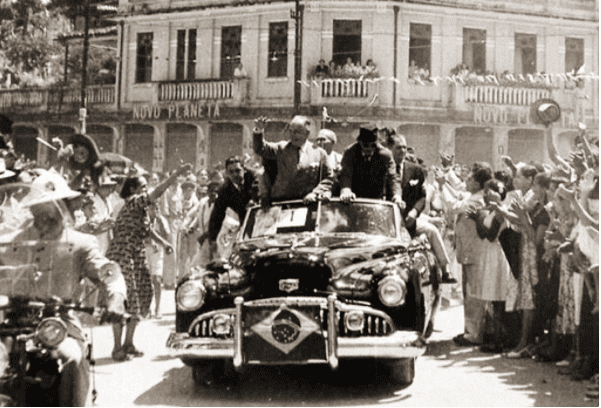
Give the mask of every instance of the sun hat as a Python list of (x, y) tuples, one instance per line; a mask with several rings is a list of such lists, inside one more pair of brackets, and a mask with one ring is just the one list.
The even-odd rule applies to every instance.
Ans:
[(331, 142), (332, 144), (336, 144), (337, 140), (337, 136), (336, 135), (332, 130), (328, 129), (321, 129), (318, 134), (315, 140), (319, 140), (324, 139), (328, 142)]
[(98, 162), (100, 157), (100, 153), (98, 148), (95, 142), (89, 135), (79, 134), (74, 134), (70, 136), (69, 135), (68, 144), (79, 145), (86, 147), (90, 153), (88, 159), (84, 165), (86, 166), (93, 165)]
[(27, 195), (23, 198), (22, 203), (23, 206), (30, 206), (47, 202), (65, 199), (72, 199), (80, 196), (80, 193), (69, 188), (67, 181), (60, 175), (53, 171), (47, 171), (34, 179), (34, 180), (31, 184), (31, 189)]

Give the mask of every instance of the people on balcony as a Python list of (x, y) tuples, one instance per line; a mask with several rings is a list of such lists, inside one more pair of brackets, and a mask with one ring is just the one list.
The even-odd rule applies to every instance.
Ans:
[(243, 62), (239, 62), (236, 67), (234, 71), (234, 78), (244, 78), (248, 77), (248, 75), (242, 63)]
[(342, 67), (332, 60), (326, 67), (324, 59), (320, 60), (317, 66), (313, 70), (310, 77), (314, 79), (339, 78), (350, 78), (373, 77), (379, 76), (378, 68), (371, 58), (367, 60), (366, 65), (363, 66), (359, 63), (355, 63), (351, 57), (348, 57), (346, 62)]
[(408, 71), (408, 76), (410, 81), (415, 83), (422, 84), (429, 80), (430, 74), (427, 64), (421, 67), (416, 64), (415, 60), (411, 60)]
[(321, 78), (319, 79), (325, 78), (329, 76), (329, 69), (328, 65), (325, 64), (325, 60), (321, 59), (320, 59), (318, 64), (315, 68), (313, 73), (313, 77), (316, 78)]

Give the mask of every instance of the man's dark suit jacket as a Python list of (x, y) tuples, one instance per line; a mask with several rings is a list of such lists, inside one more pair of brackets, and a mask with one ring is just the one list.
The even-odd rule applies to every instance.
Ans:
[(235, 211), (239, 217), (240, 225), (244, 220), (247, 206), (251, 200), (258, 201), (257, 193), (255, 190), (256, 175), (252, 170), (245, 169), (244, 179), (244, 183), (239, 190), (234, 183), (228, 178), (218, 192), (218, 196), (215, 202), (209, 221), (209, 239), (216, 240), (222, 226), (226, 213), (228, 207)]
[(374, 153), (370, 161), (364, 160), (359, 143), (355, 143), (346, 148), (341, 161), (341, 172), (339, 178), (341, 189), (346, 188), (350, 188), (355, 195), (359, 198), (382, 199), (385, 195), (387, 200), (391, 200), (394, 195), (401, 195), (399, 178), (395, 170), (394, 160), (390, 151), (379, 144), (378, 144)]
[[(407, 215), (414, 207), (417, 212), (417, 216), (419, 216), (425, 207), (426, 199), (426, 195), (424, 185), (425, 179), (425, 175), (421, 166), (407, 161), (402, 162), (404, 167), (401, 179), (402, 198), (406, 205), (406, 207), (402, 214), (405, 219)], [(397, 175), (400, 171), (401, 167), (399, 164), (396, 165)], [(414, 236), (415, 231), (408, 231)]]

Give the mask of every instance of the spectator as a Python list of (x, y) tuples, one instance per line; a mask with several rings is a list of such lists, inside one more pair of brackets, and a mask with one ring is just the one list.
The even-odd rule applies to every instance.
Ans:
[(234, 78), (244, 78), (248, 77), (248, 75), (244, 67), (242, 62), (238, 62), (238, 63), (234, 71)]
[(341, 169), (341, 165), (342, 155), (332, 149), (335, 143), (336, 145), (337, 139), (336, 134), (332, 130), (326, 129), (321, 129), (318, 134), (316, 140), (317, 146), (322, 148), (326, 151), (328, 164), (335, 174), (339, 173)]
[(321, 59), (320, 59), (318, 64), (315, 68), (313, 73), (313, 77), (316, 78), (321, 79), (325, 78), (329, 76), (329, 67), (325, 64), (325, 60)]
[(169, 226), (167, 220), (162, 216), (158, 210), (158, 205), (154, 203), (148, 207), (148, 213), (150, 221), (150, 229), (154, 231), (160, 240), (149, 238), (145, 240), (145, 248), (149, 266), (154, 297), (155, 312), (153, 317), (157, 319), (161, 319), (162, 315), (160, 311), (163, 278), (164, 256), (165, 251), (168, 254), (173, 252), (173, 248), (168, 241), (170, 235)]

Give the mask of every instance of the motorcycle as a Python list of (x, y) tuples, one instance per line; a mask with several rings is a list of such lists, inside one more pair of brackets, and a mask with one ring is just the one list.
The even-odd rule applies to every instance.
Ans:
[[(91, 404), (95, 398), (92, 347), (77, 316), (78, 313), (90, 314), (103, 321), (127, 321), (130, 316), (112, 313), (87, 301), (84, 282), (88, 279), (82, 270), (79, 278), (71, 272), (80, 270), (75, 262), (81, 256), (73, 239), (32, 239), (29, 234), (35, 221), (28, 206), (21, 205), (24, 198), (31, 196), (30, 186), (15, 184), (0, 187), (0, 406), (49, 406)], [(98, 269), (105, 282), (121, 278), (119, 267), (112, 263), (106, 263)], [(62, 204), (57, 204), (63, 214), (68, 211)], [(78, 234), (66, 228), (64, 234)], [(92, 383), (90, 388), (90, 373), (92, 373)]]

